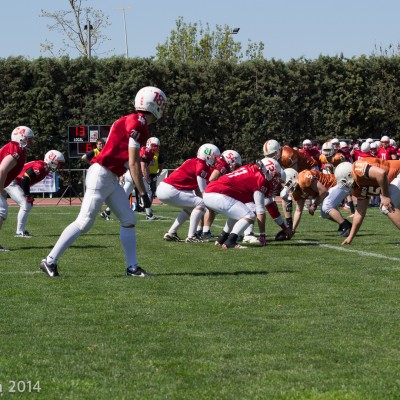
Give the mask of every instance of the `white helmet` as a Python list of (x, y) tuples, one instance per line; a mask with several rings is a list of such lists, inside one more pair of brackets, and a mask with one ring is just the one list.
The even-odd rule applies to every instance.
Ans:
[(340, 142), (338, 138), (334, 138), (334, 140), (333, 138), (331, 142), (333, 145), (337, 144), (335, 145), (340, 145)]
[(298, 173), (295, 169), (291, 168), (287, 168), (284, 170), (285, 174), (285, 183), (284, 185), (287, 190), (292, 191), (296, 188), (298, 181)]
[(229, 165), (231, 171), (235, 170), (237, 168), (242, 165), (242, 162), (240, 154), (237, 151), (233, 150), (225, 150), (222, 154), (222, 156)]
[(322, 154), (326, 156), (326, 157), (330, 157), (334, 155), (335, 151), (333, 147), (333, 146), (332, 142), (325, 142), (322, 147), (321, 150)]
[(373, 142), (371, 143), (370, 144), (370, 150), (372, 155), (376, 155), (378, 151), (378, 147), (376, 143), (377, 142)]
[(343, 182), (346, 187), (350, 187), (354, 184), (354, 179), (352, 173), (352, 164), (349, 162), (344, 162), (340, 163), (336, 168), (334, 173), (336, 178), (337, 182)]
[(375, 141), (371, 138), (368, 138), (366, 141), (369, 143), (371, 143)]
[(167, 98), (163, 91), (155, 87), (151, 86), (147, 86), (139, 90), (135, 97), (134, 104), (136, 110), (149, 112), (154, 115), (157, 120), (161, 118), (165, 110), (167, 102)]
[(264, 143), (263, 148), (264, 156), (273, 158), (277, 160), (281, 157), (282, 150), (281, 146), (277, 141), (272, 139), (273, 140), (269, 140)]
[(389, 142), (390, 141), (389, 137), (385, 135), (386, 136), (382, 136), (382, 139), (381, 137), (380, 142)]
[(348, 146), (347, 142), (341, 141), (340, 144), (340, 148), (343, 149), (348, 149), (349, 145)]
[(45, 155), (44, 160), (49, 166), (51, 171), (54, 172), (58, 170), (64, 169), (65, 159), (62, 153), (56, 150), (49, 150)]
[(28, 145), (28, 140), (33, 138), (34, 134), (32, 130), (28, 127), (24, 126), (20, 126), (15, 128), (12, 132), (11, 136), (11, 140), (16, 142), (20, 144), (22, 147), (26, 147), (27, 143)]
[(371, 151), (370, 150), (370, 145), (369, 143), (365, 141), (365, 142), (362, 143), (361, 147), (361, 151), (366, 153), (367, 152)]
[(149, 149), (159, 148), (160, 146), (160, 140), (156, 137), (151, 137), (147, 140), (146, 145), (146, 147)]
[(312, 148), (312, 144), (311, 140), (307, 139), (305, 139), (302, 144), (303, 145), (303, 149), (310, 149)]
[(216, 145), (210, 144), (206, 143), (208, 144), (203, 144), (198, 150), (197, 154), (197, 158), (201, 159), (206, 161), (207, 165), (212, 166), (210, 167), (214, 166), (216, 157), (220, 155), (220, 151)]
[(281, 177), (283, 169), (282, 168), (278, 162), (278, 161), (270, 157), (266, 157), (261, 160), (262, 164), (266, 167), (267, 171), (271, 174), (272, 178), (278, 175), (279, 175), (279, 179), (280, 179), (284, 180)]
[(390, 146), (395, 147), (396, 147), (396, 141), (394, 139), (390, 139), (389, 142)]

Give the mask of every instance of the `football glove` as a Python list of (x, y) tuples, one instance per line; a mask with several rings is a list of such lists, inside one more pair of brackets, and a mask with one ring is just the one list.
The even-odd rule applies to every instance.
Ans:
[(151, 202), (148, 195), (146, 194), (142, 195), (140, 197), (139, 205), (144, 208), (150, 208), (151, 206)]

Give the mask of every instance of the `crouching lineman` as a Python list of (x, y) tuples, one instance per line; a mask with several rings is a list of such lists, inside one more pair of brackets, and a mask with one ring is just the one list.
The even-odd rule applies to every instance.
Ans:
[(31, 186), (41, 181), (51, 172), (63, 169), (65, 164), (65, 159), (62, 153), (56, 150), (51, 150), (46, 153), (44, 160), (37, 160), (29, 162), (24, 165), (22, 170), (17, 177), (5, 190), (11, 198), (17, 203), (20, 208), (18, 213), (17, 222), (17, 227), (15, 237), (20, 238), (30, 238), (32, 237), (25, 228), (29, 213), (33, 206), (34, 199), (31, 195), (30, 190)]
[(169, 241), (181, 241), (177, 233), (178, 228), (186, 221), (190, 218), (189, 225), (188, 235), (185, 242), (190, 243), (201, 243), (204, 241), (196, 233), (197, 227), (205, 212), (205, 205), (202, 196), (215, 164), (216, 158), (220, 155), (220, 151), (216, 145), (206, 143), (202, 145), (198, 150), (196, 158), (192, 158), (187, 160), (158, 185), (157, 196), (160, 201), (169, 205), (181, 208), (182, 210), (178, 215), (168, 232), (164, 236), (164, 240)]
[(357, 205), (353, 220), (353, 224), (349, 236), (341, 243), (344, 245), (350, 244), (358, 232), (361, 226), (367, 211), (370, 197), (380, 195), (380, 206), (381, 212), (389, 218), (398, 229), (400, 229), (400, 160), (384, 160), (372, 158), (365, 158), (357, 161), (352, 164), (347, 162), (341, 164), (336, 168), (335, 173), (336, 179), (351, 189), (352, 193), (357, 199)]
[[(254, 164), (249, 164), (241, 167), (234, 171), (223, 176), (207, 185), (204, 195), (204, 201), (207, 207), (219, 213), (228, 217), (224, 228), (222, 232), (219, 236), (215, 244), (225, 249), (232, 248), (243, 248), (237, 242), (238, 236), (250, 225), (257, 219), (259, 231), (259, 242), (261, 246), (266, 246), (265, 225), (265, 197), (269, 197), (272, 193), (274, 189), (273, 176), (261, 161), (258, 161)], [(256, 214), (245, 204), (255, 202)]]
[(294, 215), (293, 228), (295, 232), (300, 222), (305, 201), (308, 197), (315, 200), (309, 209), (309, 213), (313, 216), (317, 208), (321, 203), (321, 217), (332, 220), (338, 223), (339, 227), (338, 231), (341, 236), (347, 236), (351, 228), (351, 224), (348, 220), (344, 219), (338, 209), (342, 201), (349, 194), (349, 188), (342, 183), (337, 183), (334, 175), (330, 174), (326, 174), (313, 170), (304, 170), (299, 173), (291, 168), (285, 169), (286, 179), (285, 185), (280, 197), (285, 198), (290, 193), (295, 201), (297, 202), (298, 206)]
[[(276, 160), (271, 158), (265, 157), (261, 161), (271, 173), (273, 177), (274, 188), (272, 193), (268, 193), (268, 197), (265, 197), (265, 207), (270, 216), (273, 220), (281, 229), (280, 234), (289, 239), (293, 236), (294, 232), (286, 225), (275, 201), (273, 197), (279, 194), (286, 179), (285, 172)], [(259, 241), (254, 234), (254, 227), (252, 223), (244, 232), (243, 243), (255, 243)], [(255, 213), (256, 210), (254, 202), (245, 204)]]

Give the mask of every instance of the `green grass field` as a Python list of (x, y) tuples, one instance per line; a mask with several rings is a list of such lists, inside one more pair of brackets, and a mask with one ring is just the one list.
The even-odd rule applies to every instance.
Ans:
[[(379, 399), (400, 399), (400, 317), (399, 313), (400, 271), (399, 231), (375, 209), (370, 209), (359, 236), (351, 246), (343, 248), (334, 224), (305, 214), (295, 237), (289, 242), (269, 242), (265, 249), (255, 245), (243, 250), (224, 250), (214, 247), (213, 243), (193, 244), (164, 242), (162, 238), (178, 211), (166, 206), (155, 206), (155, 214), (166, 219), (161, 221), (145, 221), (143, 214), (138, 214), (138, 253), (140, 265), (158, 277), (148, 279), (126, 278), (123, 252), (119, 240), (119, 223), (99, 218), (90, 232), (81, 236), (59, 261), (59, 269), (62, 279), (51, 279), (39, 271), (39, 262), (49, 251), (66, 225), (77, 216), (78, 207), (33, 207), (26, 228), (35, 236), (31, 239), (14, 239), (17, 209), (11, 206), (8, 219), (0, 232), (0, 243), (11, 251), (0, 254), (1, 266), (0, 381), (3, 398), (84, 399)], [(271, 220), (267, 230), (270, 240), (279, 229)], [(214, 233), (218, 233), (225, 221), (219, 215), (215, 222)], [(179, 235), (186, 237), (186, 224)], [(40, 392), (32, 388), (39, 381)]]

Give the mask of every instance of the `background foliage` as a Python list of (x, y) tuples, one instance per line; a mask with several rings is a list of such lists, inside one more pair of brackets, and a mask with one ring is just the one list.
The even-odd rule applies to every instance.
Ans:
[(8, 141), (13, 127), (20, 125), (29, 125), (37, 135), (34, 152), (30, 158), (36, 158), (51, 148), (56, 148), (67, 154), (67, 125), (88, 124), (110, 124), (122, 115), (133, 112), (132, 102), (138, 89), (146, 85), (155, 85), (163, 89), (168, 97), (168, 112), (165, 119), (152, 127), (152, 134), (158, 136), (169, 168), (174, 168), (187, 158), (194, 156), (199, 145), (206, 142), (215, 143), (222, 150), (230, 148), (238, 150), (247, 163), (258, 157), (263, 143), (267, 138), (275, 138), (283, 143), (296, 145), (306, 138), (323, 141), (328, 137), (353, 138), (381, 137), (384, 133), (398, 141), (400, 122), (400, 56), (375, 56), (347, 59), (340, 57), (321, 57), (315, 60), (298, 59), (287, 62), (259, 58), (239, 63), (214, 60), (188, 63), (137, 58), (131, 59), (116, 57), (103, 59), (91, 58), (40, 58), (32, 61), (21, 57), (0, 59), (0, 131), (3, 144)]

